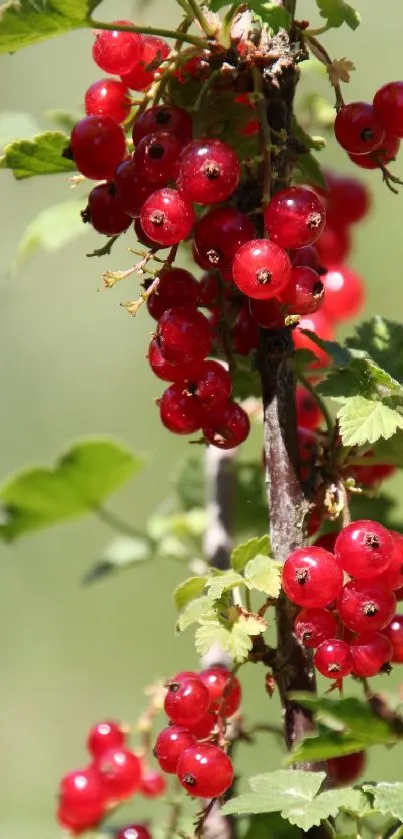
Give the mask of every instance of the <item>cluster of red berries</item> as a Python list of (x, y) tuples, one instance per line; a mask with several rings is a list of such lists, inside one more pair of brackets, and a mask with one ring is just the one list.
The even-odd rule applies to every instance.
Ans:
[(339, 680), (351, 674), (361, 677), (375, 676), (388, 662), (403, 662), (403, 617), (395, 614), (397, 597), (403, 589), (403, 535), (387, 529), (375, 521), (361, 520), (347, 525), (336, 535), (321, 537), (314, 546), (299, 549), (290, 554), (284, 565), (282, 579), (283, 588), (290, 599), (303, 609), (296, 617), (294, 632), (305, 646), (315, 649), (314, 661), (318, 671), (327, 677)]
[(168, 689), (164, 705), (164, 709), (170, 721), (169, 725), (159, 733), (155, 745), (154, 754), (162, 770), (167, 773), (176, 774), (181, 784), (191, 796), (209, 799), (219, 797), (229, 789), (233, 780), (233, 768), (231, 760), (220, 744), (225, 741), (224, 732), (227, 719), (233, 716), (239, 708), (241, 701), (241, 687), (237, 678), (223, 667), (211, 667), (199, 673), (184, 671), (176, 675), (167, 685)]
[(374, 169), (384, 167), (396, 158), (400, 145), (400, 141), (403, 136), (403, 81), (387, 83), (376, 92), (372, 104), (365, 102), (354, 102), (340, 108), (337, 114), (334, 127), (335, 135), (338, 142), (348, 153), (350, 159), (358, 166), (365, 169)]
[[(87, 737), (87, 746), (92, 762), (85, 768), (71, 771), (62, 778), (59, 789), (58, 822), (63, 828), (76, 835), (96, 827), (112, 808), (137, 793), (149, 798), (155, 798), (164, 793), (166, 785), (163, 776), (157, 771), (148, 768), (137, 754), (128, 748), (126, 731), (120, 724), (107, 720), (99, 723), (92, 727)], [(116, 835), (116, 839), (151, 839), (149, 832), (143, 825), (130, 825)]]

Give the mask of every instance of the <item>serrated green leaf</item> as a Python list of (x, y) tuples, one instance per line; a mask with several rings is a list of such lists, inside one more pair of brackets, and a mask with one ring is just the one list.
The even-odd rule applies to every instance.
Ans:
[(270, 557), (259, 554), (249, 561), (246, 566), (244, 573), (246, 586), (251, 589), (255, 589), (264, 593), (271, 598), (278, 598), (281, 588), (281, 573), (279, 565), (274, 562)]
[(182, 631), (194, 623), (198, 623), (203, 617), (210, 616), (214, 617), (214, 611), (212, 608), (212, 600), (207, 596), (202, 596), (191, 600), (187, 605), (177, 621), (177, 630)]
[(354, 817), (362, 819), (372, 811), (372, 807), (368, 796), (360, 789), (352, 787), (342, 787), (344, 788), (329, 790), (321, 793), (320, 798), (325, 799), (330, 803), (331, 801), (337, 807), (337, 811), (342, 810), (347, 812)]
[(100, 2), (100, 0), (20, 0), (16, 3), (12, 0), (1, 7), (0, 30), (0, 52), (14, 52), (21, 48), (87, 25), (92, 12)]
[(76, 170), (74, 162), (63, 157), (62, 153), (68, 144), (68, 136), (61, 132), (49, 131), (30, 139), (16, 140), (5, 147), (4, 152), (0, 159), (0, 169), (11, 169), (16, 179), (23, 179), (35, 176), (71, 172)]
[(177, 586), (173, 593), (175, 604), (178, 610), (182, 610), (191, 602), (200, 596), (203, 592), (208, 579), (206, 576), (199, 576), (195, 577), (191, 577), (184, 581), (184, 582)]
[(252, 617), (246, 617), (240, 616), (238, 620), (231, 624), (222, 622), (218, 620), (205, 620), (201, 621), (201, 625), (196, 629), (195, 640), (196, 650), (199, 655), (205, 655), (214, 644), (219, 645), (224, 652), (228, 652), (234, 662), (240, 663), (246, 659), (252, 647), (252, 637), (265, 631), (267, 625), (264, 620)]
[(349, 338), (347, 343), (350, 348), (357, 348), (364, 351), (376, 364), (398, 383), (403, 384), (403, 325), (397, 322), (391, 321), (376, 315), (371, 321), (365, 322), (356, 327), (355, 335)]
[(325, 177), (317, 160), (311, 152), (299, 154), (296, 166), (293, 172), (293, 181), (296, 183), (308, 184), (314, 187), (318, 187), (323, 190), (327, 191), (328, 188)]
[(240, 545), (233, 549), (231, 556), (231, 565), (234, 571), (240, 572), (244, 570), (248, 562), (258, 555), (268, 555), (270, 552), (270, 539), (268, 533), (261, 537), (255, 537)]
[(347, 365), (331, 370), (324, 381), (319, 384), (319, 390), (321, 394), (340, 401), (353, 396), (360, 395), (369, 398), (374, 395), (381, 396), (392, 396), (403, 397), (403, 390), (402, 386), (370, 358), (352, 358)]
[(341, 438), (345, 446), (372, 444), (381, 438), (389, 439), (399, 428), (403, 429), (403, 415), (379, 401), (370, 400), (362, 396), (354, 396), (344, 402), (337, 415), (339, 422)]
[(249, 0), (249, 7), (261, 23), (275, 35), (280, 29), (288, 29), (291, 22), (291, 17), (288, 11), (284, 8), (276, 3), (270, 2), (267, 0)]
[[(278, 770), (273, 772), (251, 778), (249, 782), (253, 792), (233, 798), (225, 804), (222, 810), (223, 815), (274, 812), (281, 812), (282, 817), (306, 830), (305, 824), (309, 810), (322, 783), (326, 776), (324, 772), (304, 772), (297, 770)], [(317, 823), (316, 816), (308, 827)], [(302, 826), (298, 820), (303, 820)], [(327, 817), (321, 814), (321, 818)]]
[(114, 491), (142, 468), (144, 462), (120, 444), (110, 439), (89, 439), (76, 443), (67, 450), (56, 463), (54, 469), (45, 468), (29, 468), (7, 479), (0, 488), (0, 501), (4, 505), (5, 523), (0, 525), (0, 538), (10, 542), (25, 533), (94, 511)]
[(322, 17), (326, 19), (326, 24), (328, 28), (339, 28), (344, 22), (354, 31), (360, 23), (361, 18), (359, 13), (350, 5), (344, 0), (316, 0), (318, 8)]
[(11, 275), (15, 273), (38, 249), (42, 249), (48, 253), (54, 253), (75, 239), (89, 232), (91, 228), (83, 223), (80, 214), (87, 201), (73, 199), (46, 208), (30, 221), (24, 232), (18, 245), (17, 251), (10, 268)]
[(389, 815), (394, 817), (403, 822), (403, 783), (399, 782), (393, 783), (388, 783), (383, 782), (375, 784), (367, 784), (363, 785), (363, 790), (368, 793), (373, 797), (373, 803), (374, 809), (384, 815)]
[(139, 563), (145, 562), (153, 558), (154, 552), (154, 545), (146, 538), (120, 537), (112, 542), (105, 550), (101, 557), (87, 573), (83, 576), (83, 583), (87, 585), (97, 582), (131, 567)]
[(207, 580), (208, 596), (212, 601), (219, 600), (224, 592), (229, 591), (238, 586), (246, 584), (243, 578), (241, 575), (230, 569), (231, 570), (226, 571), (219, 575)]

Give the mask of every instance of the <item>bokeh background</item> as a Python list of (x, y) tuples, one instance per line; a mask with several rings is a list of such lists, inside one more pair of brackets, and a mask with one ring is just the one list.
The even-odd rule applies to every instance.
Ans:
[[(0, 835), (11, 839), (29, 834), (30, 839), (47, 839), (58, 834), (53, 821), (55, 787), (61, 774), (84, 761), (84, 735), (91, 722), (105, 716), (135, 720), (144, 703), (143, 687), (158, 677), (195, 664), (191, 634), (177, 639), (171, 630), (175, 615), (169, 592), (182, 576), (179, 566), (143, 566), (87, 590), (80, 585), (80, 578), (113, 536), (106, 526), (90, 518), (42, 532), (0, 549)], [(186, 442), (169, 435), (160, 425), (153, 400), (160, 390), (144, 359), (151, 323), (144, 311), (134, 321), (119, 308), (119, 301), (137, 296), (137, 279), (100, 294), (102, 270), (128, 268), (131, 259), (122, 245), (102, 261), (86, 259), (84, 254), (100, 244), (91, 232), (55, 254), (38, 253), (16, 274), (8, 271), (27, 223), (41, 210), (68, 197), (67, 179), (55, 177), (16, 183), (9, 172), (1, 172), (0, 372), (2, 397), (0, 415), (0, 479), (27, 464), (50, 463), (70, 441), (93, 433), (113, 435), (147, 457), (147, 466), (138, 479), (112, 499), (112, 507), (138, 527), (167, 494), (171, 472), (185, 452)], [(51, 127), (43, 115), (53, 108), (79, 109), (85, 89), (99, 74), (91, 59), (91, 32), (77, 32), (0, 59), (1, 111), (27, 112), (44, 127)], [(361, 175), (369, 182), (374, 198), (372, 215), (357, 232), (351, 264), (364, 275), (368, 290), (367, 315), (378, 312), (395, 319), (402, 319), (402, 198), (391, 195), (376, 172)], [(355, 3), (362, 15), (362, 26), (353, 34), (347, 27), (327, 34), (323, 40), (332, 56), (352, 58), (358, 68), (345, 95), (350, 99), (370, 98), (381, 83), (402, 77), (401, 33), (403, 22), (402, 0), (389, 0), (384, 16), (379, 4), (361, 0)], [(128, 18), (173, 26), (178, 14), (173, 0), (154, 0), (139, 7), (133, 0), (107, 1), (96, 12), (105, 19)], [(245, 689), (245, 710), (259, 720), (273, 719), (278, 709), (267, 701), (258, 671), (252, 670)], [(401, 751), (375, 750), (371, 754), (367, 777), (391, 780), (401, 776)], [(255, 749), (242, 750), (239, 759), (250, 773), (274, 767), (279, 753), (269, 737)], [(352, 166), (331, 141), (322, 156), (327, 164), (352, 172)], [(299, 0), (297, 17), (316, 20), (315, 0)], [(140, 802), (130, 811), (135, 819), (150, 816), (150, 805)], [(383, 679), (379, 686), (388, 690), (399, 685), (399, 671), (389, 680)], [(391, 480), (388, 489), (402, 499), (403, 480)], [(309, 77), (306, 83), (327, 92), (325, 80)]]

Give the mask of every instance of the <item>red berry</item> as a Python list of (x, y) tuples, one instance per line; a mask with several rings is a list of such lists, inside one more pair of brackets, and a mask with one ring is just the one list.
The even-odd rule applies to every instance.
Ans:
[(114, 839), (152, 839), (152, 835), (145, 825), (139, 824), (133, 824), (127, 826), (116, 833)]
[(216, 716), (209, 711), (208, 711), (202, 719), (196, 724), (189, 727), (189, 729), (194, 737), (198, 740), (203, 740), (208, 739), (216, 724)]
[(401, 138), (403, 137), (403, 81), (388, 82), (376, 92), (373, 102), (375, 110), (376, 116), (387, 132)]
[(335, 119), (334, 128), (336, 138), (338, 142), (348, 153), (357, 154), (366, 154), (372, 152), (380, 146), (385, 136), (385, 132), (384, 128), (378, 119), (374, 108), (371, 104), (363, 102), (354, 102), (346, 105), (339, 109)]
[(295, 186), (279, 191), (271, 200), (264, 212), (264, 221), (265, 227), (273, 241), (283, 248), (297, 248), (313, 244), (323, 231), (326, 219), (326, 213), (325, 208), (319, 197), (312, 190), (302, 186)]
[(403, 585), (403, 536), (401, 533), (394, 531), (389, 531), (393, 544), (393, 549), (388, 567), (378, 578), (379, 581), (388, 588), (391, 588), (395, 590), (400, 589)]
[[(255, 318), (249, 313), (248, 309), (242, 308), (239, 313), (232, 327), (232, 341), (235, 352), (241, 355), (247, 355), (258, 346), (259, 334), (258, 327)], [(261, 303), (266, 301), (257, 301)]]
[(125, 156), (126, 152), (126, 141), (122, 127), (108, 116), (87, 116), (78, 122), (73, 129), (71, 136), (71, 150), (77, 168), (85, 177), (96, 180), (103, 180), (112, 177), (115, 169)]
[(175, 725), (171, 725), (159, 732), (154, 749), (154, 754), (162, 770), (167, 773), (175, 774), (179, 758), (183, 754), (185, 750), (196, 744), (195, 736), (186, 728)]
[(118, 122), (123, 122), (130, 113), (131, 103), (128, 90), (122, 82), (116, 79), (111, 78), (107, 78), (96, 81), (87, 89), (84, 100), (86, 115), (103, 115), (108, 116)]
[(159, 275), (159, 282), (157, 290), (147, 299), (147, 306), (149, 314), (158, 321), (166, 310), (180, 306), (198, 306), (199, 285), (191, 273), (182, 268), (175, 268), (164, 268)]
[(94, 766), (98, 772), (102, 779), (104, 793), (109, 800), (114, 801), (122, 800), (129, 797), (139, 789), (141, 778), (141, 761), (133, 752), (125, 748), (113, 748), (101, 754), (99, 758), (95, 761)]
[(210, 699), (209, 710), (226, 717), (232, 716), (238, 709), (241, 703), (242, 695), (242, 690), (239, 680), (226, 669), (221, 666), (212, 667), (200, 672), (199, 676), (208, 690)]
[(314, 332), (321, 338), (325, 340), (332, 340), (334, 337), (333, 325), (321, 310), (311, 315), (303, 316), (300, 321), (297, 328), (293, 332), (294, 344), (297, 349), (308, 349), (315, 354), (317, 361), (311, 366), (324, 366), (329, 362), (329, 357), (325, 350), (315, 344), (309, 336), (305, 335), (302, 331), (304, 329)]
[(315, 648), (325, 641), (335, 636), (337, 629), (337, 621), (333, 614), (329, 611), (323, 608), (316, 607), (303, 610), (297, 615), (294, 625), (294, 633), (304, 646), (310, 648)]
[(59, 805), (56, 816), (58, 823), (62, 829), (76, 835), (78, 835), (83, 832), (95, 828), (103, 817), (104, 813), (102, 808), (92, 813), (81, 813), (80, 811), (70, 810), (62, 801)]
[[(123, 82), (131, 89), (138, 91), (144, 90), (153, 82), (158, 73), (158, 65), (167, 58), (170, 51), (169, 45), (161, 38), (152, 35), (142, 36), (140, 53), (136, 62), (132, 62), (131, 66), (120, 74)], [(154, 69), (145, 69), (151, 65)]]
[(346, 225), (355, 224), (363, 219), (368, 213), (371, 203), (371, 196), (365, 184), (355, 178), (332, 172), (326, 172), (326, 180), (329, 188), (328, 199), (328, 218), (334, 220), (335, 225), (342, 227)]
[(338, 266), (335, 265), (328, 268), (327, 272), (323, 278), (325, 293), (323, 305), (323, 312), (331, 319), (337, 321), (347, 319), (356, 315), (361, 309), (364, 303), (365, 293), (363, 282), (357, 273), (347, 267), (342, 265)]
[(231, 393), (232, 387), (232, 382), (231, 377), (227, 369), (220, 362), (213, 360), (208, 360), (201, 363), (197, 372), (186, 380), (186, 387), (187, 391), (197, 398), (200, 405), (205, 409), (209, 409), (219, 403), (223, 402), (227, 403)]
[(318, 271), (321, 267), (316, 248), (316, 247), (310, 245), (294, 250), (290, 255), (290, 256), (293, 267), (298, 267), (302, 266), (311, 268), (315, 271)]
[(325, 296), (325, 287), (321, 278), (317, 272), (310, 268), (305, 266), (295, 266), (291, 271), (289, 281), (281, 295), (281, 302), (285, 304), (288, 308), (289, 312), (293, 314), (306, 315), (314, 313), (321, 307), (324, 302)]
[(211, 308), (216, 306), (218, 302), (220, 293), (218, 280), (216, 274), (213, 272), (206, 272), (202, 277), (199, 283), (199, 291), (198, 306), (206, 308)]
[(340, 263), (347, 257), (351, 250), (351, 239), (349, 229), (345, 226), (337, 226), (333, 223), (328, 222), (325, 227), (321, 235), (315, 243), (315, 247), (317, 251), (318, 258), (322, 265), (326, 266), (330, 264), (336, 264)]
[(63, 777), (60, 783), (60, 799), (62, 807), (71, 813), (72, 817), (97, 822), (102, 816), (104, 808), (105, 798), (104, 790), (98, 774), (92, 767), (88, 767), (82, 770), (73, 770)]
[(157, 244), (147, 236), (142, 226), (140, 218), (135, 218), (133, 227), (134, 227), (135, 234), (139, 243), (148, 248), (148, 249), (159, 250), (161, 246), (157, 246)]
[(296, 402), (297, 422), (298, 426), (310, 430), (315, 430), (320, 424), (323, 418), (319, 405), (312, 395), (312, 394), (303, 387), (298, 384), (296, 391)]
[(235, 402), (229, 401), (216, 406), (210, 413), (208, 419), (210, 425), (204, 425), (202, 429), (204, 435), (207, 442), (221, 449), (231, 449), (240, 445), (245, 441), (249, 434), (250, 428), (250, 421), (248, 415), (242, 407)]
[(380, 146), (372, 153), (363, 155), (349, 154), (349, 157), (351, 161), (361, 168), (371, 170), (379, 168), (380, 164), (386, 165), (392, 161), (394, 161), (400, 148), (400, 139), (394, 135), (386, 134)]
[(82, 215), (83, 221), (90, 222), (92, 226), (97, 232), (110, 236), (117, 235), (127, 230), (131, 224), (132, 220), (123, 209), (121, 205), (114, 186), (112, 184), (104, 183), (93, 188), (89, 194), (88, 199), (88, 204)]
[(338, 610), (340, 618), (346, 627), (357, 633), (375, 632), (384, 628), (390, 621), (394, 614), (396, 606), (396, 599), (394, 593), (388, 590), (381, 584), (376, 581), (358, 580), (351, 580), (344, 587), (339, 597), (338, 604)]
[(341, 679), (347, 676), (352, 672), (353, 662), (349, 645), (342, 640), (334, 639), (329, 639), (320, 644), (315, 653), (314, 658), (314, 663), (316, 667), (323, 676), (333, 679)]
[(316, 546), (322, 547), (329, 551), (333, 553), (334, 551), (334, 547), (337, 536), (337, 533), (333, 532), (325, 534), (318, 538), (315, 542)]
[(236, 154), (228, 144), (216, 139), (201, 139), (195, 140), (184, 148), (179, 161), (177, 183), (177, 187), (190, 201), (202, 204), (212, 204), (224, 201), (232, 194), (238, 185), (241, 172), (240, 162)]
[(197, 724), (205, 715), (209, 706), (209, 694), (207, 688), (197, 676), (193, 678), (185, 676), (180, 678), (176, 677), (174, 681), (168, 683), (168, 691), (165, 698), (164, 707), (165, 712), (171, 721), (180, 726), (191, 726)]
[(158, 334), (162, 353), (166, 359), (174, 364), (186, 364), (203, 361), (210, 351), (211, 343), (211, 334), (209, 322), (206, 317), (195, 308), (188, 306), (178, 307), (165, 310), (158, 323)]
[(272, 298), (266, 299), (256, 299), (251, 298), (248, 302), (250, 312), (255, 320), (261, 327), (275, 330), (284, 328), (285, 316), (280, 307), (279, 302)]
[[(366, 466), (360, 465), (349, 466), (347, 472), (353, 476), (358, 483), (368, 486), (372, 486), (389, 477), (396, 471), (396, 467), (386, 464), (375, 464)], [(369, 449), (363, 456), (370, 461), (373, 456), (374, 452)]]
[(393, 540), (389, 531), (376, 521), (368, 520), (360, 520), (351, 523), (341, 530), (335, 542), (335, 554), (341, 566), (350, 576), (361, 579), (371, 579), (386, 570), (389, 565), (393, 550)]
[(167, 429), (173, 433), (180, 434), (190, 434), (200, 429), (205, 417), (197, 398), (186, 392), (184, 382), (177, 384), (173, 384), (166, 389), (159, 400), (160, 417), (163, 424)]
[(152, 133), (159, 132), (166, 132), (177, 135), (182, 140), (182, 147), (191, 139), (192, 133), (192, 120), (189, 114), (185, 110), (173, 105), (156, 105), (140, 113), (134, 121), (132, 134), (135, 147), (144, 137)]
[(177, 170), (177, 164), (180, 153), (183, 147), (183, 143), (179, 136), (168, 132), (161, 131), (145, 135), (138, 143), (134, 157), (138, 171), (142, 173), (144, 180), (156, 186), (164, 186), (175, 179)]
[(325, 606), (333, 602), (340, 592), (343, 584), (343, 572), (334, 555), (319, 547), (313, 546), (297, 549), (291, 553), (284, 564), (282, 575), (282, 585), (289, 599), (300, 606), (309, 607)]
[(287, 252), (273, 242), (266, 239), (254, 239), (243, 244), (235, 254), (232, 266), (233, 279), (238, 288), (245, 294), (253, 298), (267, 299), (273, 297), (277, 298), (288, 282), (291, 274), (291, 263)]
[(93, 758), (98, 758), (106, 751), (112, 748), (119, 748), (125, 745), (126, 738), (125, 734), (120, 725), (113, 721), (106, 720), (97, 724), (90, 729), (87, 740), (87, 747)]
[(195, 228), (195, 244), (200, 258), (205, 268), (231, 269), (233, 258), (241, 245), (247, 242), (255, 236), (255, 230), (253, 224), (249, 218), (233, 207), (224, 206), (212, 209), (199, 220)]
[(195, 57), (188, 59), (179, 67), (175, 70), (174, 75), (180, 84), (182, 84), (191, 77), (194, 79), (204, 79), (208, 74), (209, 66), (206, 60), (196, 55)]
[(326, 770), (329, 782), (334, 787), (339, 787), (352, 784), (361, 776), (365, 768), (366, 760), (366, 753), (361, 751), (328, 759), (326, 762)]
[(199, 363), (190, 365), (178, 364), (173, 364), (167, 361), (162, 354), (157, 340), (154, 338), (150, 343), (147, 356), (149, 364), (152, 370), (157, 377), (164, 381), (173, 382), (179, 382), (183, 383), (187, 378), (192, 377), (199, 368)]
[(146, 199), (151, 195), (155, 188), (151, 184), (147, 183), (142, 179), (142, 175), (138, 172), (135, 160), (130, 158), (121, 162), (115, 171), (113, 179), (116, 189), (116, 196), (122, 209), (130, 216), (135, 218), (139, 216), (143, 205)]
[(140, 219), (143, 230), (151, 240), (165, 247), (178, 243), (189, 235), (194, 223), (194, 212), (191, 204), (176, 190), (169, 188), (163, 188), (152, 193), (146, 200), (141, 210)]
[(394, 615), (394, 616), (388, 625), (383, 631), (392, 644), (392, 654), (391, 661), (395, 663), (403, 663), (403, 615)]
[(392, 656), (392, 646), (390, 640), (381, 632), (368, 633), (357, 636), (351, 643), (350, 649), (353, 661), (353, 674), (359, 677), (366, 678), (377, 675), (385, 663), (389, 662)]
[(147, 798), (156, 798), (164, 794), (166, 787), (166, 783), (164, 778), (159, 771), (149, 769), (143, 772), (139, 789), (140, 794)]
[(300, 425), (297, 429), (297, 442), (299, 459), (303, 465), (305, 463), (310, 465), (317, 460), (318, 450), (318, 438), (314, 431)]
[(178, 760), (177, 773), (180, 782), (191, 796), (211, 799), (223, 795), (231, 786), (233, 779), (233, 768), (230, 758), (219, 747), (209, 744), (202, 744), (188, 748)]
[[(96, 32), (96, 39), (93, 45), (92, 54), (95, 63), (105, 72), (116, 75), (120, 75), (128, 72), (139, 59), (142, 51), (142, 38), (140, 34), (125, 31), (114, 30), (110, 31), (100, 31)], [(128, 20), (117, 20), (112, 23), (128, 26), (133, 26), (132, 22)]]

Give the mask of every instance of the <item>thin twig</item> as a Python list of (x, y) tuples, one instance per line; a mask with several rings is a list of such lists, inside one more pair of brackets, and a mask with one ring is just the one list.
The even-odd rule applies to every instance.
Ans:
[(125, 25), (114, 22), (101, 22), (88, 19), (87, 26), (94, 30), (118, 31), (131, 32), (136, 34), (154, 35), (158, 37), (168, 38), (178, 40), (204, 48), (209, 47), (206, 39), (176, 30), (143, 26)]
[(271, 192), (271, 137), (263, 89), (262, 77), (257, 67), (253, 66), (252, 73), (254, 88), (256, 99), (256, 109), (259, 121), (260, 128), (261, 150), (263, 161), (262, 205), (263, 209), (270, 200)]
[(99, 505), (93, 509), (94, 514), (104, 523), (120, 534), (135, 538), (144, 538), (144, 533), (131, 526), (129, 523), (122, 519), (116, 514), (105, 508)]
[[(304, 35), (304, 39), (314, 56), (322, 63), (326, 66), (327, 70), (332, 66), (333, 62), (323, 45), (312, 35), (305, 32)], [(336, 98), (336, 102), (335, 106), (337, 111), (345, 105), (340, 84), (337, 82), (333, 82), (329, 74), (328, 73), (330, 82), (335, 91)]]
[(209, 22), (205, 17), (197, 1), (198, 0), (187, 0), (187, 4), (193, 13), (205, 35), (209, 38), (214, 38), (216, 35), (216, 29)]

